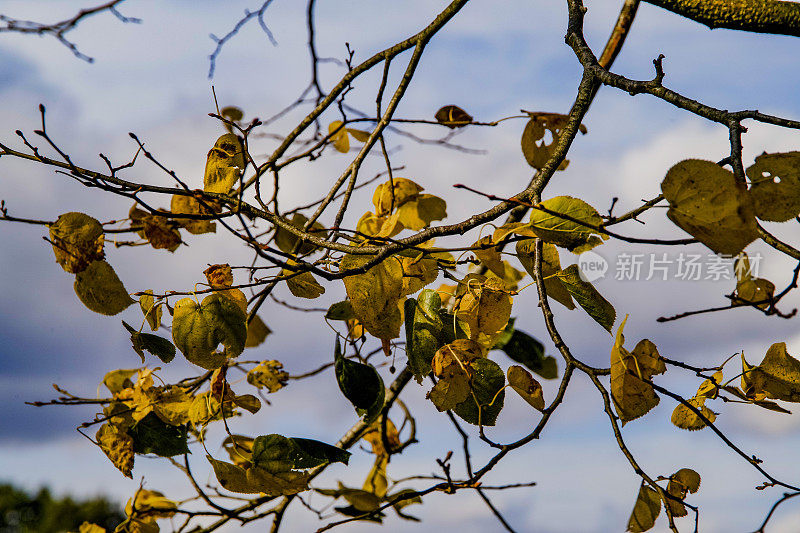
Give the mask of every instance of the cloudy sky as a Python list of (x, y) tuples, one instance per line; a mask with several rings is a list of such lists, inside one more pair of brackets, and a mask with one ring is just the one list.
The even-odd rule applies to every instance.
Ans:
[[(246, 27), (219, 54), (213, 81), (208, 79), (211, 34), (224, 35), (256, 1), (129, 0), (120, 7), (124, 14), (141, 18), (143, 24), (123, 24), (107, 13), (87, 20), (69, 36), (95, 63), (82, 62), (52, 38), (0, 33), (0, 141), (20, 147), (15, 131), (39, 128), (37, 104), (48, 106), (48, 131), (79, 165), (101, 169), (100, 152), (121, 163), (134, 155), (133, 131), (170, 168), (199, 188), (207, 151), (222, 130), (206, 113), (213, 111), (212, 82), (221, 105), (239, 105), (249, 118), (270, 116), (292, 101), (309, 81), (302, 2), (274, 0), (265, 19), (277, 42), (275, 47), (255, 24)], [(31, 489), (44, 485), (82, 495), (105, 493), (122, 502), (133, 494), (143, 476), (148, 487), (178, 498), (189, 495), (189, 486), (160, 461), (138, 458), (133, 480), (126, 479), (73, 428), (93, 414), (93, 409), (28, 407), (23, 402), (53, 398), (52, 382), (80, 395), (93, 396), (105, 371), (139, 365), (118, 319), (141, 320), (136, 306), (113, 319), (88, 312), (76, 299), (70, 277), (55, 264), (41, 227), (0, 223), (0, 477)], [(579, 65), (563, 41), (566, 19), (565, 2), (508, 0), (502, 3), (473, 1), (432, 41), (396, 116), (429, 119), (442, 104), (459, 104), (479, 120), (492, 120), (527, 110), (567, 112), (580, 78)], [(566, 400), (540, 441), (509, 456), (485, 482), (536, 481), (538, 486), (495, 494), (499, 508), (518, 530), (544, 532), (623, 531), (640, 483), (615, 445), (596, 390), (581, 376), (575, 376)], [(665, 53), (666, 84), (686, 95), (722, 109), (755, 109), (792, 118), (800, 117), (798, 39), (709, 29), (644, 4), (614, 70), (632, 78), (651, 79), (653, 57)], [(589, 134), (576, 139), (567, 171), (557, 174), (545, 196), (578, 195), (604, 212), (617, 195), (621, 212), (659, 194), (659, 183), (672, 164), (689, 157), (716, 161), (727, 155), (727, 131), (647, 96), (635, 97), (604, 87), (585, 121)], [(650, 337), (664, 356), (710, 366), (741, 350), (757, 363), (771, 343), (786, 341), (791, 354), (800, 352), (799, 319), (783, 320), (740, 309), (658, 325), (656, 317), (724, 304), (734, 282), (675, 280), (614, 280), (619, 253), (643, 254), (645, 275), (653, 247), (609, 243), (597, 250), (612, 266), (596, 286), (615, 306), (619, 317), (630, 314), (625, 331), (630, 343)], [(665, 398), (647, 417), (625, 426), (626, 441), (649, 473), (667, 475), (682, 467), (692, 467), (704, 477), (701, 490), (689, 500), (701, 508), (701, 532), (755, 530), (780, 490), (754, 491), (762, 479), (707, 430), (690, 434), (668, 423), (674, 403)], [(406, 166), (401, 173), (448, 200), (448, 220), (457, 221), (491, 204), (451, 185), (463, 182), (501, 195), (518, 192), (532, 173), (518, 148), (523, 121), (507, 121), (499, 128), (469, 129), (457, 137), (458, 144), (486, 151), (479, 156), (416, 144), (403, 137), (390, 137), (394, 163)], [(441, 1), (319, 0), (317, 19), (319, 55), (343, 59), (348, 42), (358, 61), (424, 27), (446, 3)], [(129, 202), (77, 185), (68, 178), (28, 162), (0, 159), (0, 195), (13, 215), (50, 220), (67, 211), (86, 211), (102, 221), (126, 217)], [(185, 289), (203, 280), (202, 271), (209, 263), (247, 264), (251, 258), (243, 248), (222, 234), (193, 237), (177, 253), (106, 246), (108, 257), (130, 291)], [(277, 433), (333, 441), (356, 420), (329, 373), (311, 381), (295, 383), (271, 397), (274, 405), (235, 422), (234, 432), (249, 434)], [(800, 444), (800, 418), (715, 401), (720, 429), (782, 479), (799, 481), (800, 468), (792, 453)], [(279, 359), (292, 374), (309, 370), (331, 359), (331, 336), (318, 317), (273, 307), (261, 313), (275, 333), (248, 358)], [(410, 384), (408, 402), (418, 417), (420, 443), (392, 461), (389, 472), (394, 477), (436, 471), (434, 459), (461, 447), (458, 436), (424, 398), (425, 388)], [(461, 492), (455, 497), (436, 493), (409, 511), (423, 519), (416, 532), (458, 527), (464, 533), (499, 528), (478, 497)], [(569, 312), (555, 304), (557, 323), (576, 356), (593, 365), (607, 365), (612, 338), (579, 310)], [(287, 170), (281, 197), (283, 207), (304, 203), (309, 190), (322, 190), (348, 163), (346, 155), (330, 154), (317, 163)], [(18, 18), (51, 22), (72, 15), (84, 2), (4, 0), (0, 12)], [(758, 153), (798, 150), (800, 134), (747, 123), (745, 165)], [(527, 433), (539, 417), (511, 395), (492, 435), (505, 442)], [(588, 1), (587, 38), (596, 51), (603, 46), (621, 1)], [(517, 326), (544, 341), (552, 354), (532, 290), (515, 298)], [(351, 468), (332, 466), (317, 486), (362, 482), (370, 463), (370, 455), (355, 449)], [(623, 228), (628, 235), (684, 236), (658, 209)], [(792, 263), (754, 243), (747, 252), (764, 255), (760, 273), (782, 287), (789, 281)], [(360, 78), (350, 96), (353, 103), (372, 111), (379, 71)], [(141, 160), (126, 176), (146, 183), (172, 185), (165, 173)], [(790, 502), (778, 512), (769, 531), (797, 531), (800, 509)], [(287, 531), (308, 531), (320, 526), (315, 517), (297, 506), (287, 519)], [(698, 379), (673, 369), (660, 382), (691, 396)], [(330, 88), (344, 69), (330, 62), (322, 67), (322, 85)], [(342, 283), (328, 283), (320, 306), (342, 299)], [(673, 269), (679, 253), (708, 254), (703, 246), (666, 249)], [(788, 223), (771, 229), (797, 243), (797, 227)], [(371, 176), (382, 169), (380, 158), (368, 158), (361, 175)], [(190, 370), (177, 359), (164, 373), (169, 378)], [(285, 131), (302, 115), (292, 114), (269, 131)], [(210, 474), (198, 450), (195, 468), (201, 478)], [(397, 82), (407, 54), (397, 61), (389, 81)], [(356, 195), (354, 204), (368, 209), (370, 192)], [(436, 137), (438, 129), (413, 129), (419, 136)], [(490, 454), (475, 445), (476, 463)], [(270, 140), (264, 140), (255, 153), (269, 153)], [(786, 309), (800, 305), (796, 295), (785, 300)], [(349, 529), (360, 532), (376, 526), (356, 524)], [(390, 516), (388, 528), (407, 527)], [(546, 398), (552, 398), (554, 385), (547, 383)], [(562, 264), (576, 259), (565, 251)], [(665, 530), (662, 516), (654, 531)]]

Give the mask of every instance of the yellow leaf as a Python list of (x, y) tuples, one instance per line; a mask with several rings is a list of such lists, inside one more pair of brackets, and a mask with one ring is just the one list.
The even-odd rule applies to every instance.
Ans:
[(270, 328), (268, 327), (258, 315), (255, 315), (247, 326), (247, 336), (245, 344), (246, 348), (256, 347), (263, 343), (266, 338), (271, 332)]
[(518, 365), (513, 365), (508, 368), (507, 373), (508, 383), (526, 402), (539, 411), (543, 411), (545, 404), (541, 385), (526, 369)]
[[(274, 240), (279, 249), (286, 253), (295, 253), (302, 255), (310, 253), (316, 249), (316, 245), (301, 239), (290, 231), (279, 226), (276, 226)], [(293, 226), (299, 229), (303, 229), (308, 222), (308, 218), (300, 213), (294, 213), (289, 223)], [(325, 228), (316, 220), (306, 232), (316, 236), (321, 237), (325, 237)], [(299, 240), (301, 244), (296, 252), (294, 250)]]
[(709, 161), (697, 160), (685, 160), (673, 166), (668, 172), (661, 184), (662, 192), (671, 205), (666, 216), (682, 229), (693, 236), (716, 253), (734, 255), (739, 253), (750, 243), (758, 237), (756, 223), (751, 201), (743, 184), (737, 183), (733, 173)]
[(648, 530), (653, 527), (661, 509), (661, 500), (657, 491), (643, 484), (642, 484), (626, 530), (633, 533), (640, 533)]
[(428, 194), (419, 194), (411, 200), (404, 202), (397, 210), (398, 220), (406, 228), (416, 231), (429, 227), (432, 221), (442, 220), (447, 217), (446, 208), (446, 202), (442, 199), (436, 196)]
[[(666, 489), (667, 493), (681, 500), (684, 500), (688, 492), (694, 493), (699, 489), (700, 481), (700, 476), (692, 469), (684, 468), (671, 475)], [(682, 517), (687, 515), (688, 513), (683, 503), (667, 498), (666, 503), (674, 517)]]
[(74, 289), (81, 302), (92, 311), (105, 315), (115, 315), (121, 312), (134, 302), (111, 266), (105, 261), (94, 261), (84, 270), (77, 274), (74, 284)]
[(96, 219), (80, 212), (71, 212), (60, 215), (54, 224), (50, 225), (49, 230), (56, 261), (66, 271), (70, 273), (78, 273), (83, 271), (94, 261), (102, 260), (104, 256), (104, 234), (102, 226)]
[(416, 198), (423, 189), (420, 185), (413, 181), (405, 178), (396, 177), (391, 180), (379, 185), (374, 192), (372, 200), (375, 207), (376, 215), (380, 217), (385, 216), (398, 208), (408, 201)]
[(176, 502), (167, 499), (161, 492), (139, 489), (133, 499), (129, 499), (126, 504), (125, 511), (128, 516), (134, 516), (138, 518), (170, 518), (175, 515), (178, 506)]
[[(179, 231), (173, 227), (165, 216), (148, 213), (134, 209), (130, 213), (137, 211), (139, 214), (135, 219), (132, 215), (132, 221), (142, 228), (138, 233), (149, 242), (154, 249), (166, 249), (173, 253), (179, 247), (182, 242)], [(168, 212), (159, 210), (165, 214)]]
[(112, 463), (117, 468), (128, 478), (133, 478), (131, 473), (134, 463), (133, 439), (126, 432), (122, 431), (115, 426), (105, 423), (98, 430), (96, 434), (96, 439), (101, 449), (106, 455)]
[[(348, 297), (352, 304), (354, 314), (368, 332), (379, 339), (386, 340), (398, 337), (403, 318), (399, 306), (403, 288), (403, 273), (400, 261), (391, 257), (372, 267), (365, 273), (352, 275), (343, 279)], [(372, 257), (360, 255), (346, 255), (341, 260), (340, 271), (355, 269), (365, 265)]]
[[(202, 207), (197, 199), (191, 196), (179, 195), (173, 195), (171, 201), (171, 212), (176, 215), (185, 214), (195, 215), (206, 214), (213, 214)], [(197, 234), (212, 233), (216, 231), (216, 223), (210, 220), (206, 220), (175, 217), (175, 220), (190, 233)]]
[[(699, 430), (706, 427), (706, 423), (693, 411), (688, 407), (681, 403), (674, 410), (671, 417), (671, 422), (677, 427), (691, 431)], [(694, 397), (686, 401), (700, 411), (706, 419), (713, 423), (717, 415), (704, 405), (706, 397)]]
[(223, 441), (222, 445), (228, 453), (231, 459), (235, 465), (242, 467), (250, 463), (252, 459), (252, 451), (254, 442), (253, 438), (240, 435), (230, 435)]
[(161, 304), (157, 305), (154, 305), (155, 300), (154, 299), (152, 290), (146, 290), (140, 297), (139, 301), (142, 312), (152, 331), (157, 331), (160, 326), (163, 312)]
[(737, 282), (735, 297), (745, 301), (743, 302), (734, 300), (731, 305), (747, 305), (747, 303), (756, 303), (758, 308), (765, 309), (769, 307), (775, 291), (775, 286), (771, 281), (761, 278), (749, 279)]
[(472, 250), (475, 255), (485, 267), (497, 275), (502, 278), (505, 273), (505, 267), (503, 263), (499, 247), (494, 245), (493, 236), (485, 236), (471, 245)]
[(533, 231), (528, 223), (518, 222), (513, 222), (511, 223), (507, 223), (497, 228), (492, 235), (492, 240), (498, 243), (504, 239), (504, 238), (513, 233), (518, 235), (533, 238), (537, 236)]
[(234, 302), (245, 315), (247, 314), (247, 298), (245, 294), (239, 289), (230, 288), (229, 289), (214, 291), (217, 294), (219, 294), (229, 299)]
[(459, 369), (455, 369), (437, 382), (432, 390), (427, 393), (427, 397), (433, 402), (437, 409), (441, 412), (454, 409), (459, 404), (465, 401), (469, 396), (470, 389), (469, 382), (469, 378), (465, 372)]
[[(318, 297), (325, 293), (325, 289), (319, 284), (310, 272), (305, 272), (285, 280), (291, 293), (296, 297), (309, 299), (313, 299)], [(287, 275), (292, 271), (285, 270), (282, 275)]]
[(491, 338), (504, 329), (510, 317), (512, 305), (512, 299), (507, 288), (501, 280), (494, 278), (490, 278), (478, 285), (471, 284), (461, 301), (456, 313), (469, 327), (470, 340), (480, 340), (481, 333), (487, 338)]
[(581, 199), (568, 196), (558, 196), (545, 201), (537, 206), (543, 209), (532, 208), (530, 219), (530, 228), (539, 237), (545, 241), (566, 248), (575, 253), (581, 253), (589, 250), (603, 243), (610, 237), (593, 228), (599, 227), (603, 221), (595, 209), (590, 205)]
[(718, 370), (712, 375), (712, 379), (705, 379), (698, 389), (695, 397), (702, 398), (715, 399), (717, 396), (723, 380), (723, 374), (722, 370)]
[(665, 369), (654, 346), (645, 345), (641, 343), (653, 344), (648, 341), (640, 342), (632, 353), (624, 348), (624, 339), (623, 330), (628, 317), (626, 317), (619, 326), (611, 353), (611, 395), (617, 413), (623, 426), (628, 422), (644, 415), (659, 403), (659, 399), (649, 382), (654, 374), (662, 373)]
[(171, 425), (178, 426), (186, 423), (190, 421), (189, 412), (194, 400), (194, 397), (186, 393), (182, 387), (174, 386), (159, 392), (157, 399), (157, 403), (153, 406), (153, 410), (159, 417), (163, 421)]
[(346, 153), (349, 151), (350, 147), (349, 139), (346, 128), (342, 127), (343, 122), (338, 120), (330, 123), (328, 128), (331, 142), (336, 150), (342, 153)]
[(746, 172), (751, 184), (748, 196), (752, 199), (754, 211), (757, 217), (766, 221), (785, 222), (800, 214), (800, 152), (790, 152), (787, 153), (763, 154), (755, 158), (755, 164), (748, 168)]
[(403, 287), (402, 294), (407, 295), (415, 293), (437, 279), (439, 273), (437, 261), (421, 253), (416, 257), (400, 257), (400, 260), (403, 272)]
[[(379, 456), (384, 456), (388, 454), (383, 443), (381, 419), (379, 418), (372, 423), (368, 431), (363, 434), (362, 438), (370, 444), (372, 449), (372, 453)], [(399, 434), (393, 422), (387, 416), (386, 421), (386, 440), (390, 450), (394, 450), (400, 446)]]
[(388, 460), (388, 455), (380, 455), (375, 458), (373, 466), (368, 475), (364, 483), (363, 488), (364, 491), (374, 494), (377, 498), (382, 499), (386, 496), (388, 485), (386, 474), (386, 468)]
[(207, 455), (207, 459), (211, 464), (218, 481), (223, 488), (232, 492), (253, 494), (262, 492), (260, 488), (253, 485), (248, 479), (247, 472), (243, 467), (217, 460)]
[(756, 397), (761, 393), (765, 394), (767, 398), (792, 402), (800, 402), (800, 362), (787, 353), (786, 344), (782, 342), (773, 344), (768, 350), (760, 365), (751, 370), (749, 379)]
[[(570, 116), (553, 113), (529, 113), (530, 118), (522, 134), (521, 143), (522, 150), (526, 160), (533, 168), (541, 169), (551, 157), (558, 143), (561, 132), (568, 122)], [(565, 160), (559, 166), (557, 170), (565, 170), (570, 162)], [(551, 140), (548, 144), (545, 138), (546, 131), (551, 134)], [(579, 129), (583, 134), (587, 131), (585, 126), (580, 125)]]
[[(563, 282), (556, 274), (561, 271), (560, 259), (557, 248), (551, 243), (543, 242), (542, 255), (542, 274), (545, 290), (548, 296), (571, 310), (575, 309), (575, 305), (569, 292)], [(535, 240), (531, 239), (525, 239), (516, 243), (516, 250), (518, 259), (528, 273), (533, 277), (534, 273)]]
[(214, 146), (208, 153), (204, 176), (204, 191), (209, 192), (226, 194), (236, 184), (245, 168), (245, 160), (242, 146), (240, 140), (235, 134), (227, 133), (218, 138)]
[(347, 132), (356, 140), (363, 143), (367, 142), (371, 134), (370, 132), (365, 131), (351, 128), (347, 128)]
[(308, 490), (309, 472), (304, 472), (291, 470), (291, 471), (270, 472), (257, 466), (253, 466), (246, 471), (247, 479), (251, 486), (256, 487), (262, 492), (270, 496), (287, 495), (295, 494)]
[(283, 365), (278, 361), (270, 360), (268, 361), (263, 361), (247, 373), (247, 379), (248, 383), (260, 389), (265, 388), (271, 393), (278, 391), (285, 386), (289, 378), (289, 374), (283, 370)]

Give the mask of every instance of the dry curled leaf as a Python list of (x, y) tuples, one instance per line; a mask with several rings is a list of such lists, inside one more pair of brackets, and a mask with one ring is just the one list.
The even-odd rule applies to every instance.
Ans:
[(459, 107), (454, 105), (448, 105), (440, 108), (435, 115), (437, 122), (452, 129), (464, 127), (472, 122), (473, 118), (465, 111)]
[(102, 260), (104, 256), (104, 234), (102, 226), (96, 219), (80, 212), (70, 212), (60, 215), (54, 224), (50, 225), (49, 229), (50, 237), (57, 263), (66, 271), (70, 273), (78, 273), (83, 271), (94, 261)]

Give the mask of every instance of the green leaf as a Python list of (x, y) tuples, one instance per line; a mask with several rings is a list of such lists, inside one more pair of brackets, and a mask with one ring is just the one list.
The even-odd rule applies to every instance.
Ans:
[(211, 464), (218, 481), (223, 488), (232, 492), (253, 494), (261, 492), (260, 488), (254, 486), (249, 482), (245, 469), (237, 465), (217, 460), (209, 455), (205, 456)]
[(513, 360), (523, 365), (543, 378), (548, 379), (554, 379), (558, 377), (557, 363), (554, 357), (550, 356), (545, 357), (543, 345), (537, 340), (526, 333), (514, 328), (509, 340), (500, 349), (504, 352)]
[[(175, 345), (190, 362), (207, 369), (219, 368), (227, 359), (238, 356), (243, 351), (247, 337), (246, 315), (234, 301), (219, 293), (208, 295), (199, 306), (192, 298), (185, 298), (177, 302), (173, 315), (172, 334)], [(221, 342), (226, 350), (222, 355), (213, 352)]]
[[(600, 226), (603, 221), (596, 209), (581, 199), (568, 196), (559, 196), (540, 203), (538, 207), (545, 208), (548, 212), (538, 209), (532, 209), (530, 217), (530, 226), (534, 233), (544, 241), (566, 248), (575, 253), (581, 253), (589, 250), (601, 244), (610, 237), (594, 229), (569, 219), (574, 219), (594, 227)], [(571, 218), (567, 219), (550, 213), (562, 214)]]
[(187, 445), (187, 430), (185, 425), (179, 426), (172, 426), (162, 421), (155, 413), (151, 412), (127, 431), (133, 439), (134, 452), (145, 454), (150, 453), (165, 457), (169, 457), (189, 453)]
[(408, 357), (409, 367), (413, 372), (417, 382), (421, 383), (422, 379), (430, 373), (432, 360), (434, 355), (441, 345), (440, 340), (444, 326), (439, 311), (441, 307), (441, 300), (437, 292), (426, 288), (420, 294), (418, 300), (410, 298), (405, 302), (406, 335), (407, 339), (406, 348)]
[(599, 324), (610, 333), (616, 317), (616, 312), (614, 308), (594, 287), (591, 283), (582, 280), (580, 277), (578, 266), (573, 264), (557, 274), (558, 278), (563, 282), (565, 287), (582, 308)]
[(451, 313), (444, 309), (440, 309), (439, 312), (443, 326), (440, 334), (439, 343), (440, 346), (452, 343), (454, 340), (468, 338), (469, 336), (464, 326), (464, 321), (456, 317)]
[(353, 405), (360, 416), (365, 417), (365, 421), (370, 421), (377, 417), (384, 405), (385, 389), (383, 381), (375, 368), (370, 365), (360, 363), (344, 358), (337, 338), (335, 353), (335, 371), (338, 384), (340, 389), (344, 395)]
[(337, 302), (331, 305), (326, 313), (325, 318), (329, 320), (338, 320), (342, 321), (351, 320), (355, 318), (351, 302), (348, 299), (340, 302)]
[(252, 452), (252, 463), (269, 472), (280, 472), (293, 469), (305, 469), (336, 462), (347, 464), (351, 454), (340, 448), (316, 440), (292, 437), (286, 437), (276, 434), (270, 434), (254, 438)]
[(709, 161), (689, 159), (679, 162), (670, 169), (661, 184), (663, 195), (669, 201), (670, 207), (667, 216), (675, 224), (718, 254), (737, 254), (758, 237), (757, 226), (751, 200), (744, 185), (737, 182), (733, 173)]
[(84, 270), (76, 274), (74, 289), (81, 302), (92, 311), (105, 315), (113, 316), (123, 311), (134, 302), (111, 266), (105, 261), (94, 261)]
[(176, 349), (174, 345), (165, 338), (151, 334), (138, 332), (124, 321), (122, 321), (123, 325), (129, 332), (133, 348), (140, 356), (144, 364), (145, 359), (144, 354), (145, 350), (156, 356), (165, 363), (171, 362), (174, 358), (176, 354)]
[(489, 426), (493, 426), (503, 406), (505, 393), (503, 389), (505, 385), (505, 376), (499, 365), (488, 359), (480, 358), (470, 362), (473, 370), (471, 382), (472, 393), (468, 396), (466, 400), (455, 406), (453, 411), (460, 417), (471, 424)]

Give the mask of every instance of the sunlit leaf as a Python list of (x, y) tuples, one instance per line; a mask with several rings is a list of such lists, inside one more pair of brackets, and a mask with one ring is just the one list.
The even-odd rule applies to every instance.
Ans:
[[(561, 132), (568, 122), (570, 116), (552, 113), (529, 113), (530, 118), (524, 129), (521, 140), (522, 151), (528, 164), (537, 169), (541, 169), (552, 156), (558, 143)], [(570, 162), (564, 160), (559, 166), (557, 170), (564, 170)], [(587, 132), (586, 128), (582, 124), (578, 127), (582, 134)], [(546, 138), (546, 133), (550, 133), (550, 143)]]
[(432, 221), (442, 220), (447, 217), (446, 206), (446, 202), (442, 199), (436, 196), (428, 194), (419, 194), (411, 200), (404, 202), (397, 210), (398, 220), (405, 228), (416, 231), (429, 227)]
[(791, 402), (800, 402), (800, 362), (787, 353), (786, 343), (782, 342), (773, 344), (768, 350), (762, 362), (756, 367), (752, 369), (749, 375), (749, 379), (755, 396), (762, 392), (767, 398)]
[(763, 154), (755, 158), (755, 163), (745, 171), (751, 183), (748, 197), (751, 198), (756, 216), (762, 220), (781, 222), (787, 221), (800, 214), (800, 152), (790, 152), (786, 153)]
[[(369, 333), (380, 339), (388, 340), (398, 337), (402, 321), (402, 315), (399, 304), (403, 289), (403, 273), (400, 261), (395, 258), (389, 258), (370, 268), (366, 273), (352, 275), (344, 278), (345, 287), (355, 315)], [(360, 268), (370, 260), (371, 256), (359, 255), (346, 255), (341, 260), (340, 267), (342, 271)]]
[[(173, 195), (171, 201), (171, 205), (170, 209), (173, 214), (180, 215), (199, 215), (203, 214), (206, 215), (213, 214), (207, 209), (203, 208), (198, 200), (192, 196), (180, 195)], [(174, 219), (191, 234), (200, 234), (216, 232), (216, 223), (211, 220), (195, 219), (175, 217)]]
[(209, 192), (226, 194), (236, 184), (245, 168), (245, 160), (242, 146), (240, 140), (235, 134), (227, 133), (218, 138), (214, 146), (208, 153), (204, 177), (204, 191)]
[(247, 335), (245, 345), (246, 348), (256, 347), (263, 343), (267, 336), (272, 332), (270, 329), (258, 315), (255, 315), (251, 321), (247, 325)]
[(737, 183), (733, 173), (709, 161), (691, 159), (683, 161), (673, 166), (668, 172), (661, 184), (662, 191), (670, 206), (667, 216), (682, 229), (696, 238), (716, 253), (735, 255), (742, 251), (747, 245), (758, 237), (756, 223), (751, 201), (743, 184)]
[(66, 271), (72, 273), (79, 273), (86, 269), (92, 262), (102, 260), (104, 256), (104, 234), (102, 226), (96, 219), (80, 212), (71, 212), (60, 215), (54, 224), (50, 225), (49, 230), (56, 261)]
[(657, 491), (643, 484), (642, 484), (633, 510), (630, 517), (626, 531), (633, 533), (640, 533), (648, 530), (653, 527), (661, 509), (661, 500)]
[(115, 467), (127, 477), (132, 478), (131, 472), (134, 464), (134, 451), (133, 440), (127, 433), (108, 423), (104, 423), (98, 430), (96, 434), (97, 443)]
[[(541, 272), (547, 296), (555, 300), (569, 309), (575, 309), (575, 305), (569, 292), (562, 281), (556, 274), (561, 271), (560, 259), (556, 246), (547, 242), (542, 242), (542, 263)], [(528, 273), (534, 278), (535, 240), (531, 239), (526, 239), (516, 242), (516, 250), (518, 259)]]
[(125, 508), (126, 515), (141, 518), (147, 517), (154, 518), (170, 518), (174, 516), (178, 506), (176, 502), (168, 499), (160, 492), (143, 489), (139, 489), (134, 497), (127, 502)]
[[(247, 335), (246, 316), (235, 302), (224, 296), (215, 293), (205, 297), (199, 306), (192, 298), (185, 298), (177, 302), (173, 317), (172, 334), (175, 345), (190, 362), (207, 369), (219, 368), (228, 358), (237, 357), (243, 350)], [(223, 354), (213, 353), (220, 343), (226, 348)]]
[(455, 406), (453, 412), (470, 424), (488, 426), (493, 426), (503, 407), (505, 392), (503, 388), (505, 384), (505, 377), (501, 368), (493, 361), (484, 358), (480, 358), (473, 361), (470, 365), (472, 369), (471, 392), (467, 399)]
[(581, 199), (568, 196), (558, 196), (542, 202), (535, 208), (531, 210), (530, 221), (530, 226), (533, 232), (544, 241), (566, 248), (575, 253), (581, 253), (589, 250), (601, 244), (610, 237), (593, 228), (600, 226), (603, 221), (596, 209)]
[(247, 373), (247, 382), (252, 385), (260, 389), (265, 388), (271, 393), (278, 391), (285, 386), (289, 378), (289, 374), (283, 370), (283, 366), (279, 361), (271, 360), (262, 362)]
[[(301, 243), (296, 253), (302, 255), (310, 253), (316, 248), (316, 245), (301, 238), (290, 232), (290, 231), (279, 226), (276, 226), (275, 233), (275, 243), (281, 251), (291, 254), (299, 241)], [(294, 213), (289, 221), (291, 225), (302, 230), (308, 221), (307, 217), (300, 213)], [(317, 220), (312, 225), (308, 232), (317, 236), (324, 237), (324, 228)]]
[(539, 411), (543, 411), (545, 406), (541, 384), (526, 370), (522, 367), (517, 365), (513, 365), (508, 368), (507, 374), (508, 382), (512, 389), (520, 395), (526, 402)]
[(140, 297), (139, 301), (142, 312), (152, 331), (157, 331), (160, 326), (163, 310), (161, 304), (155, 305), (154, 303), (153, 290), (146, 290)]
[[(688, 468), (684, 468), (679, 470), (671, 476), (666, 489), (667, 493), (681, 500), (684, 500), (688, 492), (695, 493), (699, 488), (701, 480), (699, 474), (693, 470)], [(674, 517), (682, 517), (687, 515), (688, 513), (683, 503), (675, 501), (667, 498), (666, 503)]]
[[(287, 279), (286, 282), (290, 291), (294, 296), (299, 298), (314, 299), (325, 293), (325, 288), (319, 284), (310, 272), (304, 272)], [(286, 270), (283, 275), (288, 275), (290, 271)]]
[[(677, 427), (691, 431), (703, 429), (707, 424), (697, 414), (684, 404), (680, 403), (673, 411), (671, 418), (671, 422)], [(716, 415), (709, 408), (704, 405), (706, 397), (694, 397), (687, 400), (687, 402), (700, 411), (706, 419), (713, 423), (716, 419)]]
[(416, 198), (423, 189), (420, 185), (410, 179), (399, 177), (394, 177), (393, 179), (385, 182), (378, 186), (374, 191), (372, 201), (375, 208), (375, 212), (377, 216), (384, 216), (397, 209), (407, 202)]
[(350, 143), (346, 128), (342, 127), (343, 122), (338, 120), (330, 123), (328, 129), (331, 136), (330, 139), (335, 149), (340, 152), (347, 153), (350, 148)]
[(659, 398), (649, 382), (653, 375), (663, 373), (665, 369), (664, 363), (660, 358), (657, 351), (650, 341), (642, 341), (635, 347), (633, 354), (624, 348), (624, 338), (623, 331), (627, 316), (619, 326), (611, 353), (611, 395), (617, 413), (623, 426), (628, 422), (644, 415), (659, 403)]
[(129, 294), (113, 269), (106, 261), (94, 261), (84, 270), (77, 274), (74, 284), (74, 289), (81, 302), (92, 311), (105, 315), (116, 315), (135, 302)]

